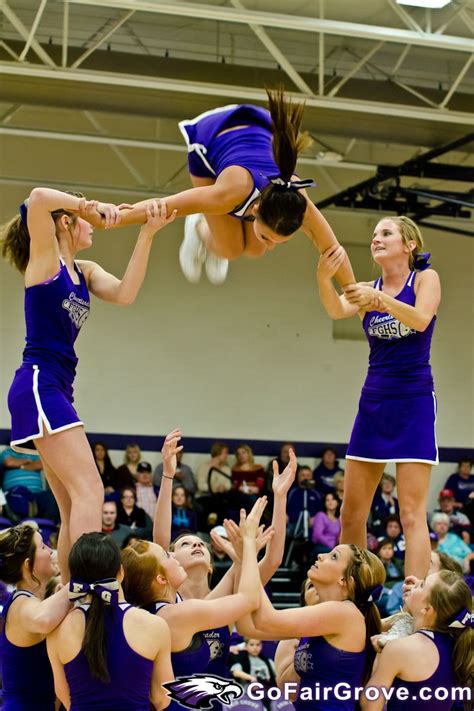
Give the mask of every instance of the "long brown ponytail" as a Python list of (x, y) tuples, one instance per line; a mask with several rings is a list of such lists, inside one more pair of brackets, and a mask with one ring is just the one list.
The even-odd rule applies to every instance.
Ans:
[(379, 558), (368, 550), (362, 549), (351, 543), (348, 547), (352, 550), (352, 559), (349, 564), (345, 576), (348, 587), (349, 597), (364, 615), (366, 630), (366, 660), (363, 679), (363, 685), (367, 682), (371, 674), (375, 653), (371, 643), (371, 636), (381, 633), (381, 620), (379, 611), (375, 603), (369, 600), (372, 591), (378, 586), (382, 586), (385, 582), (386, 574), (383, 564)]
[[(86, 583), (93, 583), (99, 580), (116, 578), (121, 566), (120, 551), (116, 543), (111, 536), (101, 533), (88, 533), (83, 535), (73, 544), (69, 557), (69, 565), (71, 577)], [(100, 597), (92, 596), (86, 623), (85, 632), (81, 648), (88, 663), (91, 676), (105, 682), (109, 682), (110, 678), (107, 663), (107, 656), (105, 618), (114, 614), (114, 607), (105, 603)]]
[[(278, 167), (280, 176), (285, 183), (290, 181), (296, 166), (298, 155), (312, 142), (307, 133), (301, 133), (300, 128), (304, 111), (304, 104), (292, 102), (286, 98), (283, 89), (279, 89), (272, 91), (267, 89), (268, 100), (273, 126), (273, 135), (272, 142), (274, 159)], [(270, 183), (262, 192), (258, 210), (258, 218), (279, 235), (286, 236), (294, 233), (302, 224), (306, 207), (306, 198), (296, 190), (275, 185)]]

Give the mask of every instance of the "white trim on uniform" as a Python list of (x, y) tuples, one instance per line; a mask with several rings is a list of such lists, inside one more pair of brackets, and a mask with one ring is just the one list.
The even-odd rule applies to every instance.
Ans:
[(434, 439), (436, 450), (436, 466), (439, 462), (439, 453), (437, 439), (436, 431), (437, 417), (437, 400), (436, 395), (434, 391), (432, 391), (433, 402), (434, 410)]
[(188, 153), (196, 152), (208, 170), (214, 175), (216, 175), (215, 171), (207, 160), (205, 156), (207, 149), (203, 144), (195, 143), (190, 143), (189, 136), (186, 130), (186, 126), (194, 125), (203, 119), (209, 116), (227, 111), (231, 109), (235, 109), (240, 105), (236, 104), (232, 104), (204, 112), (193, 119), (188, 120), (184, 120), (178, 123), (178, 126), (184, 138), (187, 147)]
[(240, 209), (231, 211), (233, 216), (239, 217), (243, 217), (246, 211), (251, 204), (259, 197), (261, 193), (258, 188), (254, 188), (254, 190), (248, 197)]
[(412, 286), (413, 281), (416, 273), (415, 271), (412, 271), (410, 276), (408, 280), (406, 285), (411, 288)]
[(420, 463), (425, 463), (435, 465), (439, 463), (438, 458), (436, 461), (432, 460), (423, 459), (415, 458), (407, 458), (385, 459), (379, 459), (349, 455), (346, 454), (345, 459), (377, 463), (401, 463), (405, 462)]
[(31, 454), (32, 448), (23, 448), (19, 445), (33, 440), (42, 438), (44, 435), (43, 423), (45, 426), (48, 434), (55, 434), (72, 428), (78, 426), (84, 426), (83, 422), (79, 420), (62, 426), (57, 428), (52, 428), (50, 423), (43, 408), (39, 392), (39, 376), (40, 370), (37, 365), (33, 365), (33, 393), (38, 412), (38, 432), (19, 440), (11, 440), (10, 445), (13, 450), (19, 453)]

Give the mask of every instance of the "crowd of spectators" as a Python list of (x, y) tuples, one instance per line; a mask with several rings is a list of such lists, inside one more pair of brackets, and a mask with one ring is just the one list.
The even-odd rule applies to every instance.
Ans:
[[(242, 443), (236, 448), (232, 460), (228, 445), (222, 442), (214, 442), (209, 458), (201, 463), (196, 474), (183, 460), (183, 452), (179, 453), (172, 499), (172, 538), (184, 531), (199, 532), (207, 535), (216, 526), (221, 527), (224, 518), (238, 519), (240, 507), (250, 509), (257, 496), (266, 493), (270, 500), (268, 516), (271, 516), (271, 486), (274, 462), (281, 472), (288, 464), (291, 443), (283, 442), (278, 456), (270, 460), (267, 467), (255, 462), (252, 450), (248, 444)], [(287, 503), (287, 540), (293, 543), (291, 565), (304, 568), (313, 555), (328, 551), (338, 543), (340, 532), (339, 514), (344, 490), (344, 472), (339, 465), (335, 449), (327, 446), (321, 454), (321, 460), (314, 469), (305, 464), (300, 466)], [(162, 463), (153, 470), (150, 463), (143, 460), (140, 447), (133, 443), (127, 445), (121, 466), (114, 466), (106, 442), (94, 442), (91, 447), (104, 487), (103, 531), (112, 534), (120, 544), (131, 535), (151, 539), (154, 513), (163, 471)], [(466, 457), (459, 462), (458, 470), (449, 477), (439, 494), (438, 507), (427, 514), (433, 550), (447, 554), (461, 565), (467, 575), (474, 570), (473, 526), (474, 512), (474, 478), (471, 461)], [(3, 475), (0, 493), (0, 516), (15, 523), (27, 517), (45, 517), (59, 523), (58, 514), (54, 499), (45, 482), (39, 458), (33, 454), (19, 454), (8, 448), (0, 452), (0, 463)], [(368, 545), (381, 559), (387, 571), (387, 589), (403, 578), (405, 543), (399, 515), (395, 478), (385, 472), (373, 501), (368, 526)], [(222, 562), (226, 558), (216, 551)]]

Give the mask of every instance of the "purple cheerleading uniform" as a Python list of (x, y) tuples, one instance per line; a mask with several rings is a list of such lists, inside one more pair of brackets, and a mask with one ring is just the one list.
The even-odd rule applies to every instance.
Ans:
[[(209, 646), (202, 632), (198, 632), (193, 637), (188, 647), (178, 652), (171, 652), (171, 658), (172, 666), (175, 678), (182, 677), (191, 677), (195, 674), (203, 673), (207, 671), (211, 656)], [(155, 614), (166, 605), (173, 604), (166, 601), (155, 601), (157, 602), (141, 607), (152, 614)], [(172, 700), (168, 707), (168, 711), (183, 711), (183, 707), (178, 701)]]
[(3, 620), (3, 626), (0, 636), (1, 677), (3, 685), (2, 696), (2, 711), (55, 711), (55, 702), (54, 680), (46, 648), (46, 641), (27, 647), (19, 647), (10, 642), (6, 635), (6, 622), (9, 609), (14, 600), (21, 596), (34, 597), (29, 591), (20, 590), (13, 593), (8, 599), (4, 606), (2, 614)]
[(232, 677), (227, 661), (229, 653), (231, 634), (227, 625), (218, 628), (206, 630), (202, 633), (209, 646), (210, 654), (210, 660), (208, 665), (206, 671), (213, 675), (231, 679)]
[[(421, 634), (429, 638), (436, 646), (439, 656), (438, 666), (431, 676), (425, 680), (414, 682), (396, 678), (393, 683), (394, 694), (387, 704), (387, 711), (417, 711), (422, 708), (431, 711), (448, 711), (452, 708), (451, 691), (456, 685), (455, 675), (453, 669), (453, 657), (454, 641), (450, 635), (426, 630), (419, 630), (416, 634)], [(434, 697), (428, 700), (423, 700), (420, 692), (424, 687), (432, 690), (443, 689), (449, 691), (447, 700), (439, 700)], [(406, 688), (409, 693), (407, 700), (398, 700), (395, 696), (396, 690), (401, 687)]]
[[(91, 675), (88, 663), (82, 650), (69, 662), (64, 665), (64, 671), (70, 691), (71, 705), (69, 711), (150, 711), (150, 695), (153, 661), (142, 656), (132, 649), (126, 639), (123, 628), (123, 620), (131, 605), (124, 602), (115, 607), (108, 608), (105, 615), (106, 645), (106, 656), (110, 682), (102, 682)], [(89, 605), (77, 606), (87, 617)]]
[(44, 426), (50, 434), (82, 424), (73, 406), (73, 385), (78, 360), (74, 350), (74, 343), (90, 311), (90, 301), (86, 280), (79, 267), (75, 264), (75, 271), (79, 279), (79, 284), (74, 283), (62, 258), (58, 274), (45, 282), (25, 288), (26, 345), (23, 354), (23, 363), (16, 372), (8, 396), (8, 404), (11, 415), (11, 447), (17, 451), (30, 451), (33, 446), (31, 441), (42, 437)]
[(354, 711), (357, 702), (351, 698), (344, 700), (336, 697), (332, 690), (340, 683), (340, 695), (352, 695), (351, 690), (357, 687), (361, 687), (366, 660), (366, 650), (357, 653), (341, 650), (328, 643), (323, 636), (301, 638), (299, 645), (295, 652), (294, 661), (295, 670), (301, 678), (299, 694), (304, 687), (308, 687), (314, 695), (312, 699), (305, 700), (298, 698), (294, 703), (295, 711)]
[[(228, 105), (204, 113), (191, 120), (180, 121), (179, 127), (185, 139), (188, 150), (188, 162), (189, 172), (196, 177), (217, 178), (224, 169), (231, 166), (239, 166), (245, 168), (250, 174), (253, 180), (253, 189), (244, 201), (233, 209), (229, 214), (241, 220), (245, 219), (245, 214), (249, 207), (259, 196), (263, 188), (269, 184), (269, 178), (279, 175), (279, 170), (274, 160), (272, 146), (272, 121), (269, 111), (263, 108), (251, 105)], [(218, 135), (219, 133), (236, 126), (248, 126), (241, 129)]]
[[(419, 462), (438, 465), (438, 450), (436, 438), (436, 418), (437, 406), (430, 363), (430, 347), (436, 319), (435, 315), (424, 332), (418, 332), (406, 326), (390, 314), (371, 311), (365, 314), (362, 324), (368, 340), (370, 349), (368, 373), (363, 387), (358, 410), (345, 458), (373, 462)], [(414, 307), (416, 299), (414, 288), (416, 273), (412, 270), (401, 292), (394, 298)], [(382, 290), (382, 278), (374, 281), (374, 288)]]

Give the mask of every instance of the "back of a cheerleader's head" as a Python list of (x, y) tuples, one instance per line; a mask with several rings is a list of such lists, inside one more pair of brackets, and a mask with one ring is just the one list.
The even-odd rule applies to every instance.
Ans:
[(122, 550), (121, 557), (124, 570), (124, 593), (125, 597), (131, 604), (143, 606), (150, 604), (156, 600), (156, 592), (154, 584), (158, 575), (165, 577), (166, 573), (160, 563), (153, 551), (152, 546), (157, 545), (143, 540), (137, 540)]
[(20, 525), (6, 529), (0, 533), (0, 580), (11, 585), (15, 585), (24, 577), (24, 563), (28, 560), (28, 569), (33, 576), (36, 548), (35, 535), (36, 531), (32, 526), (26, 525)]
[(474, 627), (472, 595), (468, 585), (460, 574), (451, 570), (441, 570), (437, 575), (436, 581), (431, 589), (429, 602), (436, 615), (434, 627), (439, 632), (452, 634), (455, 639), (455, 644), (453, 658), (454, 671), (458, 681), (463, 686), (471, 686), (474, 682)]
[[(113, 613), (113, 607), (110, 603), (112, 596), (101, 595), (100, 591), (107, 586), (113, 590), (113, 582), (118, 587), (116, 579), (120, 572), (121, 566), (120, 551), (115, 541), (107, 534), (93, 532), (84, 534), (73, 544), (69, 556), (69, 565), (71, 577), (70, 584), (70, 590), (74, 591), (77, 587), (82, 587), (85, 592), (91, 591), (90, 604), (82, 646), (82, 650), (87, 661), (92, 676), (106, 683), (110, 681), (107, 659), (107, 643), (105, 623), (105, 616)], [(114, 598), (118, 603), (118, 592), (114, 590)]]
[[(1, 252), (3, 257), (8, 259), (15, 268), (22, 273), (24, 273), (28, 265), (30, 253), (30, 237), (27, 224), (28, 200), (26, 200), (19, 206), (19, 213), (0, 227), (0, 236)], [(50, 213), (55, 223), (64, 214), (69, 215), (71, 226), (75, 225), (77, 218), (76, 214), (60, 209)], [(65, 190), (66, 193), (80, 198), (84, 197), (83, 193)]]
[(291, 178), (295, 171), (298, 156), (312, 141), (307, 134), (299, 132), (305, 105), (293, 103), (286, 98), (282, 89), (278, 89), (274, 91), (267, 90), (268, 101), (273, 125), (273, 138), (272, 142), (274, 159), (279, 171), (279, 176), (275, 176), (275, 180), (265, 187), (259, 200), (257, 218), (278, 235), (287, 236), (291, 235), (301, 227), (306, 209), (306, 198), (296, 189), (291, 186)]

